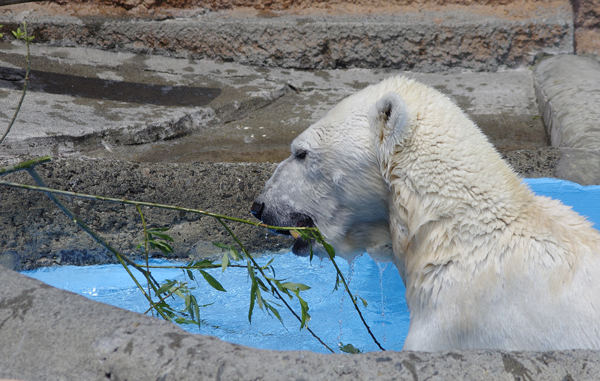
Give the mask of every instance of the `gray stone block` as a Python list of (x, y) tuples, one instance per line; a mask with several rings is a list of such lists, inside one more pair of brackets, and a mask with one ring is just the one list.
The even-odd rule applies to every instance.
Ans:
[(552, 146), (579, 149), (596, 150), (600, 149), (600, 94), (600, 63), (590, 58), (572, 55), (560, 55), (543, 59), (534, 69), (535, 88), (539, 106)]

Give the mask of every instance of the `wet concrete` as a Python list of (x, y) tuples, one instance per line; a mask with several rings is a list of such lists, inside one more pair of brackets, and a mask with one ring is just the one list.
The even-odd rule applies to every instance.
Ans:
[[(548, 146), (548, 140), (538, 113), (531, 71), (523, 69), (492, 73), (419, 73), (380, 69), (376, 70), (360, 69), (309, 71), (277, 68), (256, 68), (230, 63), (117, 53), (85, 48), (58, 48), (36, 45), (33, 50), (31, 84), (17, 123), (8, 137), (0, 154), (6, 157), (26, 154), (83, 155), (140, 162), (187, 163), (196, 161), (243, 162), (278, 162), (288, 156), (291, 141), (346, 96), (392, 75), (407, 75), (432, 86), (445, 93), (467, 112), (501, 152)], [(22, 85), (23, 45), (1, 44), (0, 50), (0, 97), (8, 101), (0, 103), (0, 123), (8, 121)]]

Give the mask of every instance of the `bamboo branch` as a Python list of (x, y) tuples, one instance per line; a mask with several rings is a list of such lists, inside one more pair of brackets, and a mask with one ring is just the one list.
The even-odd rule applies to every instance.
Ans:
[[(74, 222), (78, 225), (95, 240), (116, 257), (126, 270), (152, 306), (154, 306), (153, 301), (130, 271), (127, 264), (131, 265), (143, 274), (147, 279), (149, 285), (156, 289), (154, 284), (159, 285), (151, 275), (150, 268), (164, 268), (168, 266), (150, 266), (146, 263), (147, 271), (143, 269), (128, 258), (122, 255), (94, 232), (58, 200), (54, 194), (59, 194), (87, 199), (135, 205), (142, 216), (142, 220), (145, 226), (144, 218), (139, 206), (145, 206), (196, 213), (216, 218), (219, 223), (223, 226), (240, 247), (244, 253), (251, 261), (254, 268), (258, 270), (273, 291), (276, 297), (281, 300), (298, 320), (303, 321), (296, 313), (266, 276), (263, 270), (249, 253), (242, 243), (223, 220), (228, 220), (276, 230), (291, 230), (311, 232), (319, 243), (325, 246), (325, 240), (318, 228), (288, 227), (280, 227), (212, 213), (197, 209), (177, 207), (169, 205), (112, 198), (59, 190), (48, 188), (33, 168), (35, 165), (50, 161), (50, 157), (44, 157), (0, 169), (0, 176), (22, 170), (27, 170), (39, 186), (34, 186), (4, 181), (0, 181), (0, 185), (43, 192)], [(377, 340), (366, 322), (354, 297), (350, 291), (346, 281), (334, 258), (335, 254), (326, 250), (361, 320), (372, 338), (381, 350), (386, 351)], [(310, 328), (306, 327), (309, 332), (323, 345), (334, 354), (334, 351), (321, 340)], [(198, 266), (183, 266), (175, 268), (194, 269)], [(169, 320), (161, 310), (156, 310), (165, 320)], [(220, 265), (210, 265), (201, 268), (220, 267)], [(145, 238), (147, 233), (145, 229)]]
[(24, 162), (19, 163), (15, 165), (0, 168), (0, 176), (16, 172), (21, 170), (25, 170), (39, 164), (49, 162), (52, 160), (50, 156), (47, 156), (35, 159)]
[(265, 228), (273, 230), (289, 230), (291, 229), (299, 231), (317, 231), (317, 228), (305, 227), (286, 227), (267, 225), (261, 222), (256, 222), (243, 219), (213, 213), (198, 209), (180, 207), (171, 205), (153, 203), (149, 202), (136, 201), (125, 199), (120, 199), (93, 195), (75, 192), (61, 190), (45, 187), (41, 187), (5, 181), (0, 181), (0, 185), (30, 190), (81, 198), (116, 203), (143, 206), (172, 210), (183, 211), (227, 220)]

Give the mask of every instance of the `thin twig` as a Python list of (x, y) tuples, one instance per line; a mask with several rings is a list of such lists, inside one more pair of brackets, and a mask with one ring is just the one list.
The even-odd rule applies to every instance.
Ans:
[[(340, 277), (343, 283), (345, 289), (353, 303), (354, 306), (360, 318), (373, 340), (382, 351), (386, 351), (377, 340), (371, 330), (370, 327), (365, 320), (356, 301), (354, 297), (350, 291), (345, 279), (338, 266), (334, 259), (334, 256), (330, 254), (328, 250), (326, 250), (335, 268), (337, 273)], [(325, 241), (319, 230), (315, 234), (318, 238), (319, 244), (324, 244)]]
[(9, 132), (14, 123), (22, 105), (25, 97), (28, 84), (29, 80), (30, 66), (30, 40), (28, 37), (26, 28), (26, 24), (24, 21), (23, 25), (26, 45), (27, 49), (26, 64), (26, 72), (24, 80), (24, 84), (22, 94), (20, 100), (13, 116), (5, 132), (1, 138), (0, 136), (0, 145), (2, 142), (5, 138)]
[[(0, 185), (36, 191), (45, 192), (62, 195), (87, 199), (103, 201), (115, 203), (144, 206), (171, 210), (184, 211), (227, 220), (265, 228), (272, 230), (289, 230), (293, 228), (287, 227), (267, 225), (261, 222), (257, 222), (213, 213), (198, 209), (188, 208), (170, 205), (121, 199), (93, 195), (75, 192), (61, 190), (45, 187), (41, 187), (5, 181), (0, 181)], [(294, 230), (301, 231), (317, 231), (317, 228), (305, 227), (293, 227)]]

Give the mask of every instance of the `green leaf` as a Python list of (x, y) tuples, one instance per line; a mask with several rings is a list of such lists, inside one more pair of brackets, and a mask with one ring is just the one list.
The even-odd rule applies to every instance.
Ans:
[(329, 244), (325, 242), (323, 242), (323, 246), (324, 246), (328, 254), (331, 259), (335, 258), (335, 251), (333, 247)]
[(212, 242), (213, 245), (221, 249), (225, 250), (229, 250), (230, 248), (230, 247), (224, 244), (217, 242)]
[(226, 292), (226, 291), (220, 283), (212, 276), (205, 271), (203, 270), (199, 270), (200, 272), (208, 283), (211, 286), (215, 289), (219, 291)]
[(281, 287), (294, 291), (305, 291), (310, 289), (311, 287), (308, 286), (303, 284), (298, 283), (286, 282), (281, 284)]
[(250, 295), (250, 303), (248, 315), (248, 319), (251, 324), (251, 319), (253, 310), (254, 308), (256, 296), (256, 291), (258, 287), (256, 283), (257, 282), (252, 282), (251, 290)]
[(362, 351), (356, 348), (351, 344), (342, 345), (344, 344), (340, 342), (339, 345), (340, 351), (350, 354), (357, 354), (362, 353)]
[(157, 296), (158, 295), (165, 293), (171, 289), (177, 282), (175, 281), (168, 281), (168, 282), (162, 285), (161, 286), (156, 292)]
[(189, 311), (192, 318), (193, 320), (193, 313), (190, 309), (191, 303), (191, 294), (187, 294), (185, 298), (185, 309)]
[(167, 243), (159, 241), (150, 240), (148, 241), (151, 246), (151, 248), (155, 249), (155, 248), (160, 250), (161, 251), (166, 255), (167, 255), (173, 252), (173, 250), (172, 246)]
[(194, 314), (195, 313), (198, 325), (199, 329), (201, 325), (201, 324), (199, 307), (196, 299), (192, 294), (191, 297), (191, 303), (194, 313), (192, 313), (191, 314), (193, 318)]
[(365, 308), (366, 306), (367, 308), (368, 304), (367, 301), (363, 298), (359, 296), (357, 297), (360, 298)]
[[(273, 278), (267, 277), (265, 277), (266, 279), (272, 283), (282, 292), (289, 296), (290, 300), (294, 298), (293, 297), (290, 293), (290, 290), (287, 288), (283, 287), (282, 283), (278, 280)], [(273, 294), (274, 294), (274, 292), (270, 292)]]
[(308, 314), (308, 312), (309, 308), (307, 303), (296, 293), (297, 296), (301, 306), (301, 324), (300, 329), (305, 328), (306, 324), (310, 319), (310, 314)]
[(173, 320), (173, 321), (178, 324), (198, 324), (198, 322), (181, 317), (178, 317)]
[(148, 229), (148, 232), (162, 232), (170, 230), (170, 227), (164, 227), (162, 228), (154, 228)]
[(253, 269), (251, 261), (248, 258), (247, 263), (248, 274), (252, 281), (254, 282), (255, 276), (254, 269)]
[(13, 35), (18, 39), (20, 39), (23, 35), (23, 33), (20, 28), (19, 29), (18, 27), (16, 31), (12, 31)]
[(229, 264), (229, 257), (227, 252), (226, 251), (223, 255), (222, 260), (222, 272), (224, 272), (228, 266)]
[(284, 324), (284, 323), (277, 309), (276, 309), (268, 303), (265, 300), (264, 302), (265, 306), (276, 316), (281, 323), (283, 326)]
[(195, 280), (192, 272), (190, 269), (185, 269), (187, 270), (187, 274), (190, 279), (191, 280)]
[(182, 289), (177, 289), (175, 290), (174, 291), (174, 295), (176, 295), (183, 299), (185, 299), (186, 295), (180, 290)]
[(255, 278), (258, 283), (258, 284), (263, 291), (268, 292), (269, 292), (269, 290), (264, 283), (260, 278)]
[(232, 245), (229, 249), (231, 255), (233, 259), (237, 261), (241, 259), (239, 258), (243, 258), (243, 257)]
[(150, 230), (149, 233), (150, 236), (158, 237), (159, 238), (166, 241), (172, 242), (174, 241), (172, 237), (166, 234), (162, 233), (160, 233)]
[(271, 258), (269, 262), (265, 265), (260, 268), (263, 269), (263, 270), (269, 267), (270, 264), (274, 261), (275, 257)]
[[(256, 289), (256, 300), (259, 308), (262, 309), (263, 309), (263, 302), (260, 289), (258, 286)], [(255, 279), (259, 280), (256, 278), (255, 278)]]

